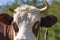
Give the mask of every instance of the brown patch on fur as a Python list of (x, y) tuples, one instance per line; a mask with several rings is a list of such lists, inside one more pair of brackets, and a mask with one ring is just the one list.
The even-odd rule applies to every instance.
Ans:
[(39, 25), (39, 21), (35, 23), (32, 29), (33, 32), (36, 37), (38, 36)]
[(14, 38), (13, 39), (13, 35), (14, 31), (13, 33), (14, 30), (12, 26), (13, 25), (6, 25), (0, 22), (0, 40), (13, 40)]
[(15, 33), (15, 36), (19, 30), (18, 26), (17, 26), (16, 22), (12, 22)]
[(14, 40), (14, 30), (12, 25), (9, 25), (8, 28), (8, 34), (9, 40)]

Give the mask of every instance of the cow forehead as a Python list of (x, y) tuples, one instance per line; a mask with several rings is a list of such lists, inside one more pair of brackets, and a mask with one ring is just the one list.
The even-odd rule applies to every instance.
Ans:
[(23, 21), (23, 20), (33, 22), (39, 21), (40, 19), (40, 11), (36, 8), (32, 6), (26, 5), (19, 7), (16, 9), (15, 8), (16, 13), (14, 15), (14, 21), (19, 23)]
[(23, 5), (21, 6), (16, 8), (15, 10), (16, 12), (23, 11), (29, 11), (27, 10), (31, 11), (29, 10), (34, 10), (38, 11), (39, 9), (33, 6), (27, 5)]

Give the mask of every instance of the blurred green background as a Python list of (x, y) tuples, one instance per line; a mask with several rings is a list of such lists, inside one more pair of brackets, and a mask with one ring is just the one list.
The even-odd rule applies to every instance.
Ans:
[[(60, 40), (60, 1), (56, 2), (58, 1), (54, 0), (50, 3), (52, 4), (49, 4), (50, 6), (48, 10), (48, 11), (45, 12), (41, 15), (44, 16), (50, 15), (54, 15), (58, 18), (58, 22), (50, 28), (48, 28), (48, 40)], [(9, 2), (7, 2), (7, 4), (3, 6), (3, 8), (0, 7), (0, 11), (3, 12), (7, 13), (12, 16), (13, 15), (12, 12), (9, 11), (8, 8), (12, 8), (15, 9), (15, 8), (24, 4), (32, 5), (38, 8), (43, 8), (45, 5), (43, 1), (43, 0), (39, 2), (40, 1), (34, 0), (30, 0), (32, 1), (27, 0), (26, 2), (23, 0), (22, 0), (18, 1), (20, 0), (15, 0), (12, 4), (9, 4)], [(42, 28), (40, 32), (40, 40), (44, 40), (44, 33), (46, 28)], [(10, 2), (10, 3), (12, 2), (10, 0)], [(21, 2), (20, 4), (20, 1), (22, 1)]]

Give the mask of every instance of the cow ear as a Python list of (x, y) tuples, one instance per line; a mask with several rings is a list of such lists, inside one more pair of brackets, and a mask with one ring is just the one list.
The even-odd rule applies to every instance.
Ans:
[(4, 13), (5, 14), (0, 14), (0, 22), (5, 23), (3, 24), (10, 25), (12, 23), (13, 19), (13, 17), (9, 15)]
[(41, 20), (41, 24), (40, 22), (41, 25), (39, 26), (48, 27), (46, 28), (53, 26), (57, 21), (57, 17), (53, 15), (49, 15), (45, 17), (42, 17)]
[(46, 18), (42, 17), (41, 18), (40, 26), (43, 27), (45, 24), (45, 19)]

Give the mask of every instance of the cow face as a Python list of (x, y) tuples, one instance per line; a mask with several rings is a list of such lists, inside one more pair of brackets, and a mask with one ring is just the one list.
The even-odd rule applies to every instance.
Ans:
[(33, 30), (33, 27), (36, 22), (37, 24), (39, 20), (40, 22), (40, 10), (39, 10), (36, 8), (32, 6), (26, 5), (19, 7), (16, 9), (15, 10), (16, 13), (14, 13), (14, 18), (13, 22), (16, 22), (17, 26), (18, 24), (19, 31), (17, 33), (15, 37), (15, 40), (23, 40), (21, 39), (30, 40), (37, 40), (37, 39), (34, 34), (32, 30)]

